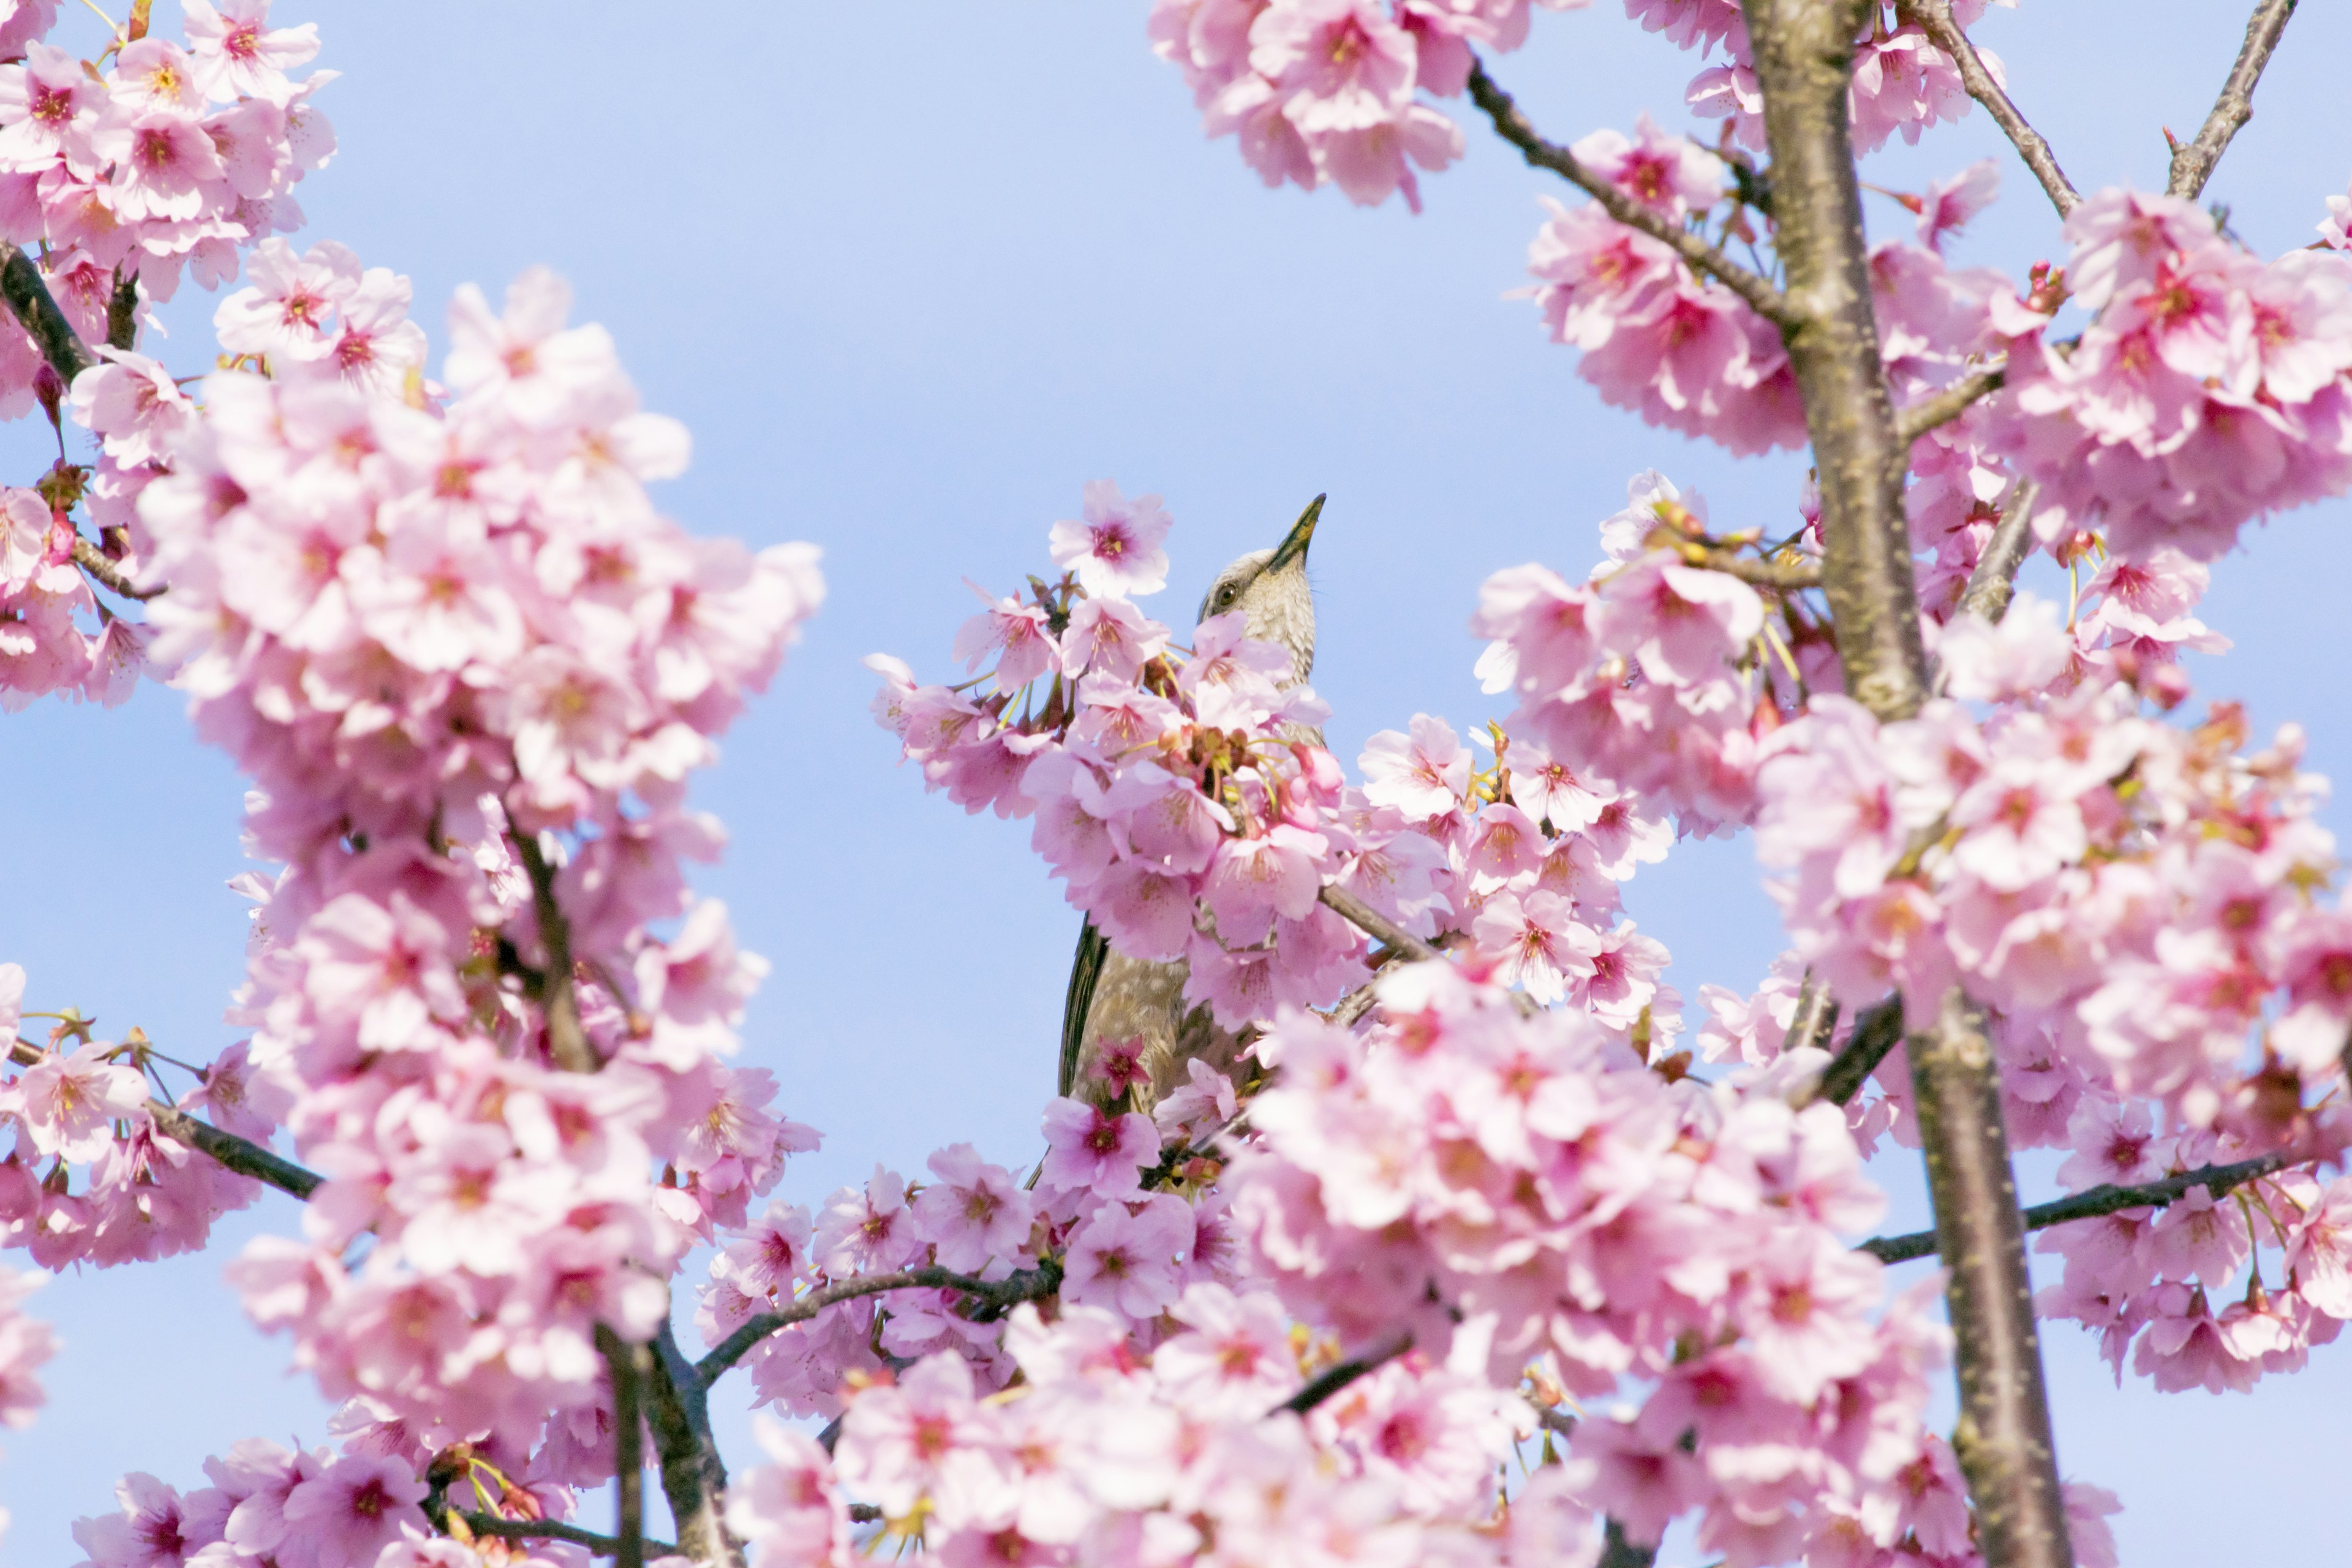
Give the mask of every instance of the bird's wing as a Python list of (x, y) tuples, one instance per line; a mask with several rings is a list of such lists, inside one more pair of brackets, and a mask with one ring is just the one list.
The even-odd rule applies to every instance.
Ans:
[(1088, 919), (1082, 925), (1067, 990), (1062, 1037), (1057, 1093), (1066, 1098), (1072, 1094), (1078, 1072), (1086, 1025), (1098, 981), (1109, 952), (1107, 940)]

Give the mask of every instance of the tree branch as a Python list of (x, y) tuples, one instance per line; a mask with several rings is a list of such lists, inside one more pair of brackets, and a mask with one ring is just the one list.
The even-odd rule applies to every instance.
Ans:
[(1790, 1098), (1799, 1110), (1821, 1100), (1843, 1106), (1850, 1101), (1869, 1076), (1903, 1038), (1904, 1010), (1902, 995), (1898, 991), (1857, 1015), (1845, 1047), (1825, 1067), (1819, 1078), (1806, 1084)]
[(135, 346), (138, 327), (137, 313), (139, 295), (136, 273), (125, 278), (118, 268), (115, 285), (109, 301), (107, 343), (110, 348), (128, 352)]
[[(1808, 969), (1801, 989), (1799, 999), (1783, 1042), (1783, 1051), (1803, 1048), (1825, 1048), (1834, 1031), (1841, 1007), (1828, 985)], [(1819, 1096), (1819, 1085), (1811, 1085), (1803, 1102)]]
[(1756, 312), (1788, 334), (1799, 325), (1799, 313), (1790, 300), (1763, 277), (1738, 264), (1706, 241), (1640, 204), (1583, 165), (1569, 149), (1545, 141), (1474, 56), (1468, 84), (1471, 96), (1504, 139), (1520, 151), (1528, 164), (1553, 172), (1588, 194), (1614, 219), (1673, 248), (1694, 270), (1722, 283)]
[[(2193, 1189), (2203, 1187), (2217, 1199), (2228, 1191), (2301, 1162), (2294, 1155), (2282, 1152), (2225, 1166), (2210, 1165), (2134, 1187), (2103, 1184), (2069, 1196), (2022, 1210), (2022, 1230), (2032, 1231), (2135, 1208), (2168, 1206)], [(1921, 1232), (1867, 1240), (1855, 1247), (1891, 1264), (1932, 1256), (1937, 1250), (1935, 1232)]]
[(147, 1110), (158, 1131), (205, 1154), (229, 1170), (255, 1179), (306, 1202), (323, 1182), (322, 1176), (279, 1156), (261, 1145), (215, 1128), (159, 1100), (150, 1100)]
[(1322, 902), (1370, 937), (1414, 961), (1425, 961), (1441, 957), (1438, 948), (1393, 924), (1354, 894), (1333, 884), (1325, 884), (1318, 894)]
[(1790, 562), (1769, 561), (1690, 542), (1676, 546), (1686, 564), (1727, 574), (1753, 586), (1784, 592), (1796, 592), (1821, 586), (1823, 580), (1821, 563), (1811, 560)]
[(2082, 198), (2065, 176), (2046, 140), (2029, 124), (1991, 75), (1953, 16), (1950, 0), (1914, 0), (1913, 10), (1931, 40), (1956, 62), (1965, 88), (2003, 131), (2063, 217), (2071, 214)]
[(1898, 437), (1906, 447), (1930, 431), (1960, 416), (1978, 401), (2000, 389), (2005, 381), (2006, 363), (1977, 372), (1937, 394), (1899, 412), (1896, 422)]
[(1604, 1547), (1595, 1568), (1651, 1568), (1655, 1560), (1656, 1546), (1638, 1544), (1628, 1538), (1621, 1522), (1612, 1516), (1604, 1519)]
[(2015, 577), (2032, 550), (2032, 514), (2039, 492), (2032, 480), (2019, 481), (1965, 586), (1958, 606), (1960, 611), (1975, 614), (1996, 625), (2002, 619), (2011, 600)]
[[(1848, 693), (1883, 722), (1912, 716), (1929, 693), (1903, 489), (1909, 448), (1899, 433), (1880, 354), (1848, 108), (1854, 40), (1874, 10), (1876, 0), (1742, 0), (1771, 154), (1778, 250), (1801, 328), (1785, 335), (1790, 365), (1803, 396), (1821, 491), (1825, 584)], [(1977, 1009), (1955, 989), (1936, 1025), (1907, 1042), (1955, 1336), (1962, 1415), (1954, 1445), (1975, 1506), (1988, 1568), (2072, 1568), (1995, 1065)]]
[(77, 534), (73, 542), (72, 557), (75, 563), (102, 585), (120, 597), (142, 603), (161, 595), (164, 589), (142, 590), (134, 586), (129, 577), (123, 574), (119, 563), (110, 559), (89, 541)]
[(2167, 194), (2193, 200), (2200, 195), (2220, 158), (2236, 133), (2252, 119), (2253, 90), (2295, 8), (2296, 0), (2259, 0), (2248, 22), (2243, 44), (2211, 111), (2191, 142), (2174, 145)]
[(1408, 1331), (1396, 1336), (1360, 1358), (1338, 1363), (1307, 1384), (1297, 1393), (1268, 1411), (1269, 1417), (1286, 1411), (1304, 1415), (1367, 1374), (1410, 1351), (1414, 1341)]
[(750, 1318), (709, 1352), (691, 1370), (705, 1386), (740, 1360), (760, 1341), (781, 1329), (810, 1320), (838, 1302), (898, 1289), (951, 1289), (961, 1293), (989, 1315), (999, 1315), (1019, 1302), (1041, 1299), (1057, 1290), (1063, 1275), (1060, 1266), (1048, 1260), (1034, 1269), (1019, 1271), (1002, 1281), (986, 1281), (933, 1266), (849, 1278), (807, 1293), (787, 1307)]
[(539, 973), (539, 1001), (546, 1024), (551, 1058), (563, 1070), (593, 1073), (603, 1065), (587, 1038), (579, 1011), (567, 921), (555, 897), (552, 871), (533, 833), (510, 832), (509, 837), (533, 886), (535, 917), (543, 951), (543, 967)]
[(29, 254), (16, 246), (0, 241), (0, 296), (32, 339), (45, 359), (68, 388), (78, 374), (95, 361), (49, 292), (37, 263)]
[[(593, 1557), (615, 1557), (619, 1542), (562, 1521), (541, 1520), (511, 1520), (479, 1511), (461, 1511), (455, 1514), (473, 1535), (514, 1540), (554, 1539), (585, 1547)], [(643, 1552), (656, 1557), (675, 1555), (678, 1550), (673, 1543), (647, 1539), (640, 1542)]]
[(2023, 1236), (2001, 1110), (2000, 1084), (1982, 1011), (1957, 986), (1948, 993), (1937, 1019), (1907, 1039), (1916, 1107), (1936, 1218), (1937, 1248), (1946, 1267), (1948, 1315), (1957, 1342), (1960, 1416), (1952, 1445), (1975, 1503), (1984, 1559), (1997, 1568), (2072, 1568), (2074, 1562), (2057, 1472)]
[(1853, 43), (1867, 5), (1856, 0), (1745, 0), (1772, 159), (1777, 247), (1788, 276), (1787, 297), (1797, 325), (1785, 335), (1790, 364), (1802, 394), (1821, 489), (1825, 584), (1850, 694), (1883, 721), (1909, 716), (1927, 693), (1902, 485), (1909, 447), (1900, 437), (1883, 370), (1848, 115)]
[[(306, 1201), (324, 1181), (321, 1176), (281, 1157), (262, 1145), (215, 1127), (158, 1100), (150, 1099), (146, 1108), (158, 1132), (208, 1156), (225, 1167)], [(17, 1066), (38, 1065), (49, 1054), (32, 1043), (19, 1038), (12, 1043), (7, 1058)]]
[(644, 1378), (651, 1359), (645, 1347), (625, 1342), (610, 1328), (600, 1323), (595, 1330), (595, 1342), (606, 1363), (613, 1398), (614, 1447), (617, 1504), (616, 1534), (612, 1552), (617, 1568), (643, 1568), (646, 1550), (643, 1524), (644, 1459), (643, 1449), (644, 1422), (641, 1410)]
[(677, 1525), (679, 1551), (702, 1564), (725, 1563), (742, 1568), (746, 1560), (742, 1545), (726, 1528), (723, 1514), (728, 1476), (709, 1423), (707, 1384), (678, 1348), (667, 1314), (643, 1360), (646, 1415), (653, 1436), (665, 1492)]

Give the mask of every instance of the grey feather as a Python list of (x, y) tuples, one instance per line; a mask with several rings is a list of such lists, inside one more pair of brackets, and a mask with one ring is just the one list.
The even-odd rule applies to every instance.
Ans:
[[(1136, 1042), (1147, 1081), (1133, 1087), (1129, 1108), (1148, 1114), (1161, 1099), (1191, 1080), (1187, 1063), (1199, 1058), (1218, 1071), (1230, 1073), (1240, 1057), (1239, 1041), (1215, 1025), (1206, 1005), (1188, 1007), (1182, 1000), (1188, 964), (1132, 959), (1112, 952), (1090, 921), (1083, 926), (1066, 1002), (1059, 1077), (1060, 1092), (1108, 1107), (1115, 1097), (1108, 1081), (1091, 1072), (1105, 1041)], [(1202, 601), (1200, 619), (1237, 610), (1246, 613), (1251, 636), (1278, 643), (1293, 655), (1293, 683), (1308, 679), (1315, 652), (1315, 611), (1306, 572), (1307, 549), (1325, 498), (1318, 496), (1278, 546), (1244, 555), (1220, 573)], [(1320, 735), (1302, 734), (1319, 744)]]

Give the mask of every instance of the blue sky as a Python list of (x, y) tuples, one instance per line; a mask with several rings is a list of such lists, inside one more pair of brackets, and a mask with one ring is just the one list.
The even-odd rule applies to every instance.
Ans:
[[(1488, 572), (1533, 558), (1580, 575), (1630, 474), (1653, 466), (1707, 495), (1717, 525), (1786, 525), (1801, 466), (1790, 457), (1737, 462), (1601, 405), (1513, 289), (1549, 184), (1473, 125), (1465, 163), (1425, 182), (1425, 215), (1261, 188), (1228, 142), (1205, 142), (1177, 75), (1148, 53), (1140, 0), (1026, 0), (1018, 6), (710, 3), (664, 8), (592, 0), (278, 0), (280, 21), (318, 20), (341, 152), (299, 189), (311, 230), (411, 276), (436, 353), (450, 290), (546, 261), (572, 279), (582, 319), (605, 322), (651, 406), (693, 428), (697, 463), (662, 499), (697, 531), (821, 543), (833, 599), (698, 793), (733, 831), (728, 860), (702, 879), (776, 970), (750, 1015), (745, 1059), (778, 1073), (784, 1109), (828, 1136), (784, 1181), (795, 1202), (961, 1139), (1008, 1163), (1034, 1151), (1076, 921), (1026, 847), (1026, 831), (926, 796), (866, 715), (866, 653), (887, 649), (937, 677), (973, 578), (1002, 591), (1045, 564), (1045, 532), (1092, 477), (1163, 494), (1173, 517), (1171, 619), (1233, 554), (1271, 544), (1307, 496), (1331, 494), (1313, 559), (1321, 614), (1318, 677), (1341, 756), (1418, 710), (1485, 718), (1465, 620)], [(175, 695), (151, 689), (117, 712), (45, 705), (0, 725), (11, 826), (0, 858), (0, 955), (27, 967), (36, 1006), (69, 1003), (201, 1058), (234, 1038), (218, 1016), (241, 967), (237, 777), (191, 737)], [(239, 1313), (218, 1272), (246, 1235), (296, 1223), (289, 1202), (269, 1197), (194, 1259), (60, 1279), (34, 1300), (65, 1341), (38, 1426), (0, 1440), (0, 1496), (13, 1514), (0, 1564), (70, 1563), (69, 1520), (105, 1509), (122, 1470), (201, 1485), (200, 1459), (244, 1435), (321, 1439), (325, 1407)], [(2322, 1561), (2352, 1430), (2352, 1349), (2322, 1349), (2309, 1373), (2226, 1399), (2116, 1389), (2084, 1338), (2061, 1324), (2047, 1336), (2063, 1468), (2125, 1495), (2120, 1534), (2130, 1568)], [(2165, 125), (2191, 133), (2235, 52), (2244, 11), (2222, 1), (2031, 0), (1977, 28), (2078, 185), (2162, 185)], [(2278, 519), (2220, 568), (2205, 617), (2240, 647), (2197, 668), (2204, 694), (2244, 699), (2261, 727), (2300, 719), (2318, 770), (2352, 774), (2346, 502)], [(2302, 244), (2352, 171), (2340, 118), (2352, 16), (2305, 6), (2209, 194), (2265, 252)], [(1601, 5), (1538, 20), (1536, 42), (1495, 72), (1559, 141), (1651, 110), (1671, 127), (1694, 63)], [(1685, 847), (1629, 889), (1632, 912), (1675, 951), (1676, 984), (1752, 986), (1779, 944), (1745, 841)], [(1957, 254), (2011, 269), (2062, 252), (2053, 215), (1982, 116), (1872, 160), (1871, 179), (1909, 188), (1999, 154), (2006, 194)], [(211, 298), (189, 292), (159, 353), (183, 374), (209, 361)], [(0, 430), (0, 476), (30, 480), (47, 431)], [(1921, 1220), (1915, 1156), (1880, 1162), (1904, 1227)], [(713, 1405), (744, 1456), (743, 1390), (722, 1385)], [(2029, 1191), (2050, 1192), (2048, 1161), (2026, 1163)], [(1910, 221), (1877, 204), (1880, 233)]]

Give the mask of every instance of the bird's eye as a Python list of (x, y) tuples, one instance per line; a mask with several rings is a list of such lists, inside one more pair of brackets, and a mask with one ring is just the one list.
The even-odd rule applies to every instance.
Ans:
[(1221, 606), (1228, 605), (1234, 600), (1237, 591), (1235, 584), (1229, 584), (1218, 589), (1216, 603)]

